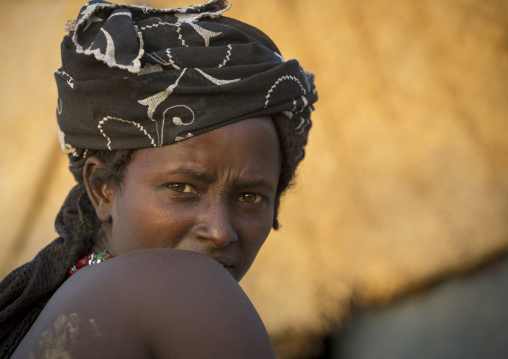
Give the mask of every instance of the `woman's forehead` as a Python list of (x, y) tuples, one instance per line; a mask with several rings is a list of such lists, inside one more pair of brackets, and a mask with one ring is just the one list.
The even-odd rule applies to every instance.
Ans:
[(215, 176), (221, 171), (233, 171), (237, 176), (243, 174), (253, 177), (257, 172), (263, 176), (273, 173), (278, 176), (280, 169), (280, 147), (276, 129), (270, 117), (265, 116), (242, 120), (168, 146), (143, 149), (137, 151), (132, 166), (139, 170), (161, 174), (189, 174), (205, 176)]

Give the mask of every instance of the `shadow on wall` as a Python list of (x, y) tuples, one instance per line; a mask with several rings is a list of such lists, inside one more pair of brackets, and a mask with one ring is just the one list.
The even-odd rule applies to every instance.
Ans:
[(447, 280), (425, 291), (378, 310), (359, 312), (345, 328), (333, 335), (329, 358), (352, 359), (403, 359), (407, 358), (418, 359), (499, 359), (506, 358), (508, 351), (508, 278), (508, 257), (504, 256), (471, 275)]

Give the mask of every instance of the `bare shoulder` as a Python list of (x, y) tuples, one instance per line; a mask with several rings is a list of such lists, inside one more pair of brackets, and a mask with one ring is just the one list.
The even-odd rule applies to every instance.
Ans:
[(219, 263), (204, 255), (187, 251), (151, 249), (129, 253), (97, 265), (84, 268), (68, 280), (55, 294), (23, 341), (13, 357), (45, 357), (49, 354), (68, 354), (72, 358), (89, 357), (92, 349), (95, 357), (209, 358), (216, 357), (275, 358), (267, 333), (256, 311), (243, 291), (233, 278)]

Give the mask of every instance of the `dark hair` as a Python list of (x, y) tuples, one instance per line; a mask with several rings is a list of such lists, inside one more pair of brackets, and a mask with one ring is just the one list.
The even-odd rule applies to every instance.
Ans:
[[(101, 223), (97, 217), (95, 210), (88, 196), (82, 175), (83, 166), (86, 161), (81, 161), (81, 166), (77, 169), (72, 170), (73, 173), (80, 173), (77, 175), (78, 183), (70, 192), (66, 199), (56, 220), (55, 225), (57, 232), (63, 237), (73, 238), (71, 242), (77, 249), (79, 256), (83, 256), (89, 253), (94, 245)], [(123, 181), (128, 164), (132, 161), (135, 151), (131, 149), (129, 150), (119, 150), (111, 151), (107, 150), (97, 151), (90, 151), (88, 156), (98, 157), (105, 166), (97, 169), (93, 172), (90, 184), (92, 188), (97, 188), (106, 181), (119, 186)]]
[(280, 144), (281, 154), (281, 168), (275, 201), (273, 227), (276, 231), (279, 227), (278, 216), (278, 212), (282, 195), (290, 188), (294, 185), (296, 177), (296, 169), (305, 156), (304, 148), (308, 139), (296, 133), (299, 131), (288, 119), (284, 114), (271, 115), (277, 131)]

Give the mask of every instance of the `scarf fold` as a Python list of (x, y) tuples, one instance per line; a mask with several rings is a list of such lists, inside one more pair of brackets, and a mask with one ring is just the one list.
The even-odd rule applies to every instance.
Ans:
[[(67, 278), (67, 271), (79, 257), (83, 256), (90, 252), (94, 244), (91, 237), (76, 237), (74, 231), (65, 224), (70, 221), (74, 222), (74, 228), (83, 223), (69, 204), (85, 200), (86, 192), (84, 186), (77, 185), (70, 192), (55, 221), (55, 228), (60, 236), (40, 251), (33, 260), (17, 268), (0, 282), (0, 358), (9, 358), (31, 327), (46, 304), (54, 293)], [(92, 226), (91, 222), (85, 225)]]

